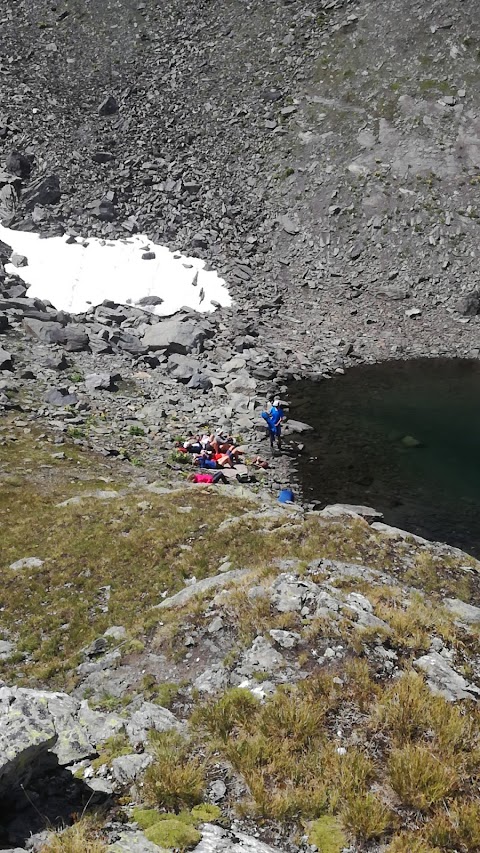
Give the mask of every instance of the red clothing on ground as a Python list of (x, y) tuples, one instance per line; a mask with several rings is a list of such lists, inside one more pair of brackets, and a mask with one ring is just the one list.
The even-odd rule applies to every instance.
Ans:
[(192, 482), (199, 483), (213, 483), (213, 475), (209, 474), (203, 474), (199, 473), (194, 475)]

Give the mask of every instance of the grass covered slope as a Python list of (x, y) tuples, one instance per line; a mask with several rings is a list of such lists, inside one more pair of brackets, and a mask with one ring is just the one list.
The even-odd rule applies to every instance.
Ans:
[[(193, 487), (174, 474), (176, 481), (149, 483), (147, 473), (85, 452), (67, 441), (59, 452), (48, 436), (10, 426), (0, 443), (1, 527), (0, 638), (12, 646), (2, 657), (0, 674), (7, 682), (69, 689), (95, 707), (119, 711), (137, 701), (168, 705), (184, 724), (180, 731), (151, 732), (143, 747), (153, 760), (134, 789), (123, 790), (124, 820), (137, 821), (155, 843), (185, 849), (198, 843), (203, 821), (218, 821), (227, 828), (235, 818), (280, 847), (298, 850), (303, 835), (323, 853), (338, 853), (346, 846), (391, 853), (476, 852), (480, 846), (477, 792), (480, 779), (479, 674), (478, 563), (463, 553), (378, 531), (359, 518), (331, 517), (280, 506), (267, 494), (237, 487)], [(98, 757), (77, 770), (87, 779), (108, 777), (113, 762), (133, 749), (121, 732), (98, 747)], [(447, 701), (434, 673), (422, 667), (438, 659), (459, 679), (461, 701)], [(232, 569), (248, 570), (228, 585), (198, 592), (193, 581), (219, 576)], [(225, 788), (218, 807), (208, 802), (211, 783), (221, 780)], [(85, 670), (86, 648), (96, 644), (95, 665)], [(123, 686), (113, 697), (104, 693), (110, 677)], [(53, 849), (68, 850), (69, 836), (52, 839)], [(105, 831), (89, 832), (95, 851)], [(170, 598), (183, 589), (189, 594), (182, 600)], [(14, 566), (29, 557), (38, 563)], [(123, 630), (103, 635), (112, 625)]]

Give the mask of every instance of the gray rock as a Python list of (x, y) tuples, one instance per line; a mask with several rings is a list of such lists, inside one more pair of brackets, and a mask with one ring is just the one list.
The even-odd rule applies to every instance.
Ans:
[(317, 596), (319, 592), (319, 587), (315, 584), (306, 580), (301, 580), (294, 575), (283, 574), (277, 578), (272, 587), (272, 593), (271, 597), (272, 605), (280, 612), (301, 612), (305, 609), (309, 609), (316, 604)]
[(284, 434), (303, 434), (312, 430), (314, 428), (308, 424), (289, 418), (283, 426), (283, 430)]
[(104, 116), (108, 116), (113, 115), (118, 112), (119, 108), (117, 101), (113, 95), (109, 94), (101, 102), (98, 107), (98, 111), (99, 115)]
[(465, 316), (475, 316), (480, 314), (480, 291), (476, 290), (470, 293), (460, 297), (457, 301), (455, 307), (457, 312)]
[(55, 693), (19, 688), (0, 687), (0, 792), (26, 781), (47, 766), (57, 764), (64, 766), (95, 755), (95, 748), (88, 730), (79, 720), (80, 702), (64, 693)]
[(201, 323), (176, 318), (172, 318), (146, 327), (144, 332), (143, 343), (149, 349), (155, 351), (163, 351), (168, 354), (175, 353), (186, 355), (193, 352), (200, 352), (207, 334), (206, 330)]
[(213, 386), (212, 380), (207, 376), (201, 373), (195, 373), (191, 378), (187, 384), (187, 388), (196, 390), (200, 390), (205, 392), (210, 390)]
[[(145, 741), (148, 736), (148, 732), (152, 729), (160, 732), (172, 729), (177, 729), (181, 728), (181, 724), (173, 714), (168, 710), (151, 702), (143, 702), (139, 708), (132, 713), (130, 717), (125, 723), (125, 730), (128, 737), (132, 744)], [(127, 714), (129, 711), (129, 706), (127, 706)]]
[(224, 798), (227, 791), (227, 787), (223, 780), (218, 779), (213, 781), (210, 785), (208, 789), (208, 794), (211, 801), (215, 803), (220, 801)]
[(0, 794), (27, 782), (33, 774), (42, 757), (55, 745), (58, 737), (52, 716), (49, 712), (46, 699), (35, 701), (19, 692), (3, 686), (0, 690)]
[(29, 157), (14, 149), (7, 157), (5, 163), (6, 171), (23, 179), (28, 179), (32, 169), (32, 161)]
[(198, 360), (192, 357), (175, 353), (169, 357), (166, 367), (167, 373), (173, 378), (182, 383), (188, 383), (194, 375), (199, 373), (200, 366)]
[(365, 627), (383, 628), (388, 629), (387, 623), (377, 617), (373, 613), (373, 608), (371, 602), (363, 594), (352, 592), (345, 597), (345, 605), (357, 615), (357, 623)]
[(248, 678), (259, 672), (266, 672), (270, 674), (285, 667), (285, 660), (281, 654), (275, 650), (265, 637), (261, 636), (255, 638), (250, 648), (243, 654), (240, 664), (235, 669), (235, 674), (239, 676)]
[(414, 661), (414, 666), (425, 672), (427, 676), (427, 682), (433, 693), (441, 695), (449, 701), (456, 701), (462, 699), (474, 699), (478, 701), (480, 694), (480, 689), (469, 682), (452, 667), (441, 654), (435, 651), (434, 650)]
[(250, 570), (246, 569), (236, 569), (211, 577), (205, 578), (181, 590), (176, 594), (163, 600), (157, 607), (159, 609), (174, 608), (182, 606), (196, 596), (211, 589), (219, 589), (231, 584), (247, 576)]
[(51, 405), (63, 407), (66, 406), (72, 406), (79, 402), (76, 393), (69, 393), (67, 389), (59, 388), (57, 389), (53, 389), (46, 394), (45, 397), (46, 402)]
[(15, 646), (13, 642), (6, 640), (0, 640), (0, 660), (7, 660), (13, 653), (15, 649)]
[(60, 184), (58, 176), (54, 174), (50, 174), (39, 178), (31, 183), (22, 195), (22, 201), (27, 210), (32, 210), (37, 206), (52, 205), (56, 204), (60, 201), (61, 195)]
[(9, 568), (14, 570), (39, 568), (43, 565), (44, 561), (38, 558), (34, 557), (26, 557), (18, 560), (11, 564), (10, 564)]
[(360, 505), (340, 504), (335, 504), (333, 505), (329, 505), (319, 512), (318, 514), (323, 517), (337, 517), (345, 515), (355, 517), (361, 517), (367, 520), (380, 520), (384, 514), (370, 507)]
[(269, 632), (271, 638), (283, 648), (288, 649), (295, 647), (301, 641), (301, 636), (296, 632), (288, 631), (280, 629), (271, 629)]
[(159, 853), (159, 846), (147, 840), (142, 831), (125, 831), (120, 833), (118, 840), (106, 848), (113, 853)]
[(20, 268), (28, 265), (28, 258), (24, 255), (20, 254), (14, 251), (11, 256), (10, 261), (16, 268)]
[(247, 395), (247, 398), (255, 394), (257, 383), (253, 377), (246, 373), (238, 377), (226, 384), (225, 388), (230, 395), (237, 394)]
[(84, 326), (76, 324), (68, 324), (64, 329), (62, 338), (60, 341), (65, 347), (68, 352), (80, 352), (89, 348), (89, 336)]
[(138, 776), (142, 774), (153, 761), (153, 757), (147, 753), (138, 754), (134, 753), (117, 757), (111, 761), (111, 766), (112, 774), (115, 781), (121, 786), (125, 786), (130, 784), (136, 780)]
[(104, 631), (104, 636), (109, 638), (110, 637), (116, 640), (121, 640), (127, 638), (127, 632), (124, 626), (112, 626)]
[(459, 621), (468, 625), (476, 625), (480, 626), (480, 608), (469, 604), (457, 599), (452, 599), (448, 598), (444, 600), (444, 606), (456, 616), (458, 617)]
[(89, 392), (93, 392), (96, 390), (105, 390), (109, 391), (115, 388), (112, 375), (108, 373), (93, 373), (85, 375), (85, 384), (86, 388)]
[(51, 748), (51, 752), (57, 756), (58, 762), (61, 766), (66, 766), (75, 762), (95, 755), (95, 746), (92, 741), (89, 733), (78, 720), (78, 713), (80, 709), (80, 702), (72, 697), (64, 693), (52, 693), (40, 691), (28, 690), (23, 692), (29, 695), (31, 701), (37, 701), (46, 700), (48, 711), (52, 717), (57, 735), (56, 743)]
[(80, 704), (77, 715), (79, 724), (89, 733), (89, 737), (92, 743), (97, 746), (105, 742), (109, 738), (123, 731), (125, 723), (125, 719), (114, 713), (105, 713), (91, 709), (87, 702), (84, 699)]
[(198, 676), (193, 683), (194, 687), (199, 691), (203, 693), (213, 694), (227, 687), (229, 674), (227, 669), (220, 663), (213, 665)]
[(245, 834), (236, 830), (226, 830), (220, 827), (209, 824), (204, 824), (202, 828), (202, 839), (198, 845), (194, 848), (194, 853), (279, 853), (278, 848), (274, 848), (266, 844), (251, 836)]
[(12, 359), (12, 355), (7, 351), (0, 347), (0, 370), (11, 370), (13, 365)]

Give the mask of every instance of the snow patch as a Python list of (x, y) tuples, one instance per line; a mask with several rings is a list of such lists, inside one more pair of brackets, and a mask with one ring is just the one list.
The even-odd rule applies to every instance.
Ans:
[[(27, 257), (28, 265), (17, 268), (8, 263), (6, 270), (19, 276), (29, 285), (28, 296), (50, 301), (56, 309), (78, 314), (107, 300), (122, 304), (136, 304), (144, 297), (155, 296), (163, 300), (161, 304), (141, 306), (159, 315), (171, 315), (183, 306), (204, 312), (214, 311), (213, 301), (228, 307), (231, 301), (225, 282), (216, 272), (204, 270), (205, 262), (197, 258), (185, 257), (153, 242), (145, 234), (117, 240), (85, 239), (77, 238), (73, 243), (68, 236), (41, 238), (38, 234), (8, 229), (0, 225), (0, 239), (11, 246), (16, 253)], [(148, 252), (156, 256), (146, 261), (141, 256)]]

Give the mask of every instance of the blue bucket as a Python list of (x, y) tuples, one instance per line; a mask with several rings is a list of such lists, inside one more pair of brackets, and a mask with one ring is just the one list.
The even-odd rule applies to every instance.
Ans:
[(278, 496), (278, 501), (281, 503), (293, 503), (295, 499), (294, 492), (290, 489), (282, 489)]

